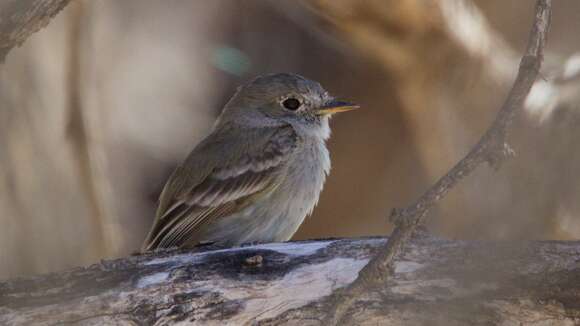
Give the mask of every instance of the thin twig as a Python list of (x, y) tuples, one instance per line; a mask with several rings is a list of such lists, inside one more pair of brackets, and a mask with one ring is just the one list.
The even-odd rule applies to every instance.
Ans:
[(430, 188), (414, 203), (406, 208), (393, 211), (391, 217), (396, 226), (387, 243), (379, 252), (359, 273), (358, 278), (348, 286), (336, 292), (331, 299), (331, 308), (327, 316), (327, 324), (336, 325), (342, 321), (347, 311), (361, 294), (377, 288), (384, 284), (392, 274), (392, 267), (394, 260), (413, 233), (417, 226), (422, 224), (431, 208), (445, 196), (450, 189), (482, 163), (487, 162), (495, 168), (499, 167), (500, 163), (513, 154), (506, 141), (508, 130), (517, 112), (522, 106), (528, 94), (538, 75), (543, 59), (543, 54), (549, 28), (551, 15), (551, 0), (537, 0), (535, 16), (526, 51), (521, 60), (517, 77), (502, 107), (492, 125), (468, 154)]

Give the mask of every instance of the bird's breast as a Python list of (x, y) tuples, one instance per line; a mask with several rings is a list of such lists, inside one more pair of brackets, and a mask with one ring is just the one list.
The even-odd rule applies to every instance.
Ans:
[(273, 235), (272, 241), (285, 241), (291, 238), (307, 216), (311, 214), (317, 203), (327, 175), (330, 169), (330, 157), (323, 140), (310, 140), (305, 142), (296, 151), (288, 165), (285, 175), (279, 186), (269, 198), (271, 204), (268, 221), (264, 224), (265, 230), (269, 230), (269, 233)]
[(331, 168), (329, 153), (323, 140), (306, 140), (302, 146), (298, 148), (288, 167), (287, 176), (283, 182), (280, 190), (286, 191), (290, 194), (289, 198), (300, 199), (305, 203), (306, 214), (310, 214), (318, 200), (319, 195), (322, 190), (326, 178)]

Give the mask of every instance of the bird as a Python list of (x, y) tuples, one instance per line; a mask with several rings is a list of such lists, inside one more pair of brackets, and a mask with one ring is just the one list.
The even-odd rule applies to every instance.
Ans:
[(326, 143), (330, 135), (329, 119), (333, 114), (358, 109), (358, 105), (337, 99), (329, 94), (319, 83), (293, 73), (274, 73), (257, 77), (238, 88), (217, 119), (210, 134), (197, 144), (181, 165), (176, 168), (162, 190), (153, 224), (141, 248), (141, 252), (175, 248), (191, 248), (204, 244), (214, 244), (224, 246), (233, 246), (245, 244), (288, 241), (315, 207), (331, 166), (330, 158)]

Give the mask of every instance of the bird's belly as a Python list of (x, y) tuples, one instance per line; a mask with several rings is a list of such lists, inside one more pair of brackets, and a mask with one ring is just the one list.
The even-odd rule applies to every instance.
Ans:
[(241, 211), (226, 217), (222, 217), (220, 221), (209, 226), (205, 232), (204, 241), (236, 245), (244, 243), (259, 242), (285, 241), (290, 239), (298, 229), (307, 215), (311, 213), (317, 202), (327, 174), (330, 168), (330, 162), (328, 152), (325, 146), (321, 143), (306, 147), (296, 156), (293, 162), (289, 162), (288, 172), (278, 187), (268, 196), (247, 207)]

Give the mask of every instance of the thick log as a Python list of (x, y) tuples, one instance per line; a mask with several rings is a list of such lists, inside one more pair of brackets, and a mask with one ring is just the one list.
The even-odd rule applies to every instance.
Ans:
[[(354, 280), (359, 270), (386, 240), (379, 238), (367, 238), (264, 244), (238, 248), (193, 252), (178, 251), (135, 256), (52, 274), (0, 283), (0, 325), (48, 325), (63, 324), (96, 325), (110, 324), (129, 325), (202, 324), (319, 325), (328, 305), (327, 297), (334, 290)], [(349, 309), (348, 324), (431, 325), (574, 325), (580, 323), (580, 242), (487, 242), (453, 241), (426, 236), (414, 239), (396, 264), (394, 276), (388, 285), (362, 297)]]

